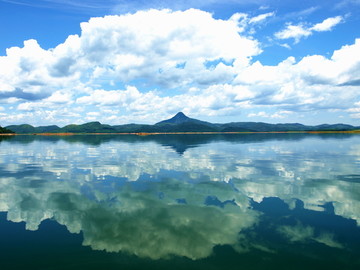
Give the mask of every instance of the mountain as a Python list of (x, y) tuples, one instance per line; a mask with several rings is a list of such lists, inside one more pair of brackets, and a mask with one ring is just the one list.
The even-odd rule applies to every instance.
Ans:
[(0, 134), (6, 134), (13, 133), (15, 132), (7, 128), (4, 128), (0, 126)]
[(186, 116), (183, 112), (178, 112), (176, 115), (169, 119), (161, 121), (157, 123), (156, 124), (156, 125), (169, 124), (182, 124), (188, 122), (195, 122), (208, 123), (199, 120), (190, 118)]
[(273, 124), (266, 123), (260, 122), (237, 122), (233, 123), (220, 124), (219, 126), (222, 132), (277, 132), (300, 131), (348, 131), (360, 129), (360, 127), (355, 127), (351, 125), (339, 124), (331, 124), (333, 125), (326, 124), (314, 126), (305, 125), (297, 123)]
[(300, 124), (296, 123), (282, 124), (272, 124), (261, 122), (235, 122), (231, 123), (228, 123), (220, 125), (222, 133), (223, 132), (274, 132), (297, 131), (308, 131), (313, 129), (309, 126), (307, 126)]
[(316, 129), (321, 130), (327, 131), (331, 131), (335, 130), (337, 131), (341, 130), (345, 131), (346, 130), (350, 130), (354, 129), (354, 127), (350, 125), (342, 124), (333, 124), (331, 125), (327, 124), (324, 124), (316, 126)]
[(55, 132), (60, 129), (60, 127), (56, 125), (51, 125), (49, 126), (42, 126), (36, 127), (36, 133), (51, 133)]
[(11, 125), (6, 127), (6, 128), (11, 130), (15, 132), (16, 133), (22, 134), (35, 133), (36, 131), (35, 127), (31, 126), (33, 125), (25, 124), (21, 124), (23, 125)]
[(214, 124), (207, 122), (187, 117), (184, 113), (180, 112), (170, 119), (164, 120), (155, 124), (162, 132), (217, 132), (219, 131), (218, 127)]
[(11, 130), (16, 133), (21, 134), (43, 133), (55, 133), (61, 128), (55, 125), (47, 126), (43, 126), (35, 127), (31, 125), (27, 124), (22, 124), (20, 125), (11, 125), (6, 127), (6, 128)]
[(6, 128), (20, 134), (47, 133), (163, 133), (186, 132), (264, 132), (313, 131), (344, 131), (359, 130), (360, 127), (355, 127), (351, 125), (341, 124), (325, 124), (314, 126), (310, 126), (297, 123), (272, 124), (261, 122), (234, 122), (221, 124), (219, 123), (212, 123), (188, 117), (184, 113), (180, 112), (171, 118), (159, 122), (153, 125), (141, 124), (109, 125), (98, 122), (91, 122), (79, 125), (73, 124), (65, 126), (61, 128), (55, 125), (35, 127), (27, 124), (6, 126)]
[(116, 133), (117, 131), (112, 126), (108, 125), (102, 124), (99, 122), (90, 122), (85, 124), (77, 125), (74, 124), (68, 125), (58, 130), (57, 132), (66, 133)]
[(156, 125), (167, 124), (178, 124), (190, 121), (192, 119), (188, 117), (183, 113), (182, 112), (178, 112), (176, 115), (169, 119), (161, 121), (157, 123), (156, 124)]

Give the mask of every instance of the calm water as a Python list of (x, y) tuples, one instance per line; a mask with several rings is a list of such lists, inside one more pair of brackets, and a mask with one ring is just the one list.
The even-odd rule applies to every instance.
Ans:
[(244, 135), (165, 135), (140, 137), (120, 135), (53, 137), (32, 136), (0, 137), (0, 266), (1, 270), (14, 269), (360, 269), (360, 136), (339, 134), (327, 135), (283, 134), (250, 134)]

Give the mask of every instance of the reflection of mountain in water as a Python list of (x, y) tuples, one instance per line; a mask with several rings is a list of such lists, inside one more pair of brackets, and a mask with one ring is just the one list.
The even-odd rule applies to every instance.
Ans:
[[(8, 219), (15, 222), (25, 221), (27, 229), (36, 230), (43, 219), (54, 219), (74, 233), (83, 232), (84, 244), (98, 250), (122, 252), (155, 259), (164, 258), (174, 255), (197, 259), (209, 256), (216, 246), (230, 246), (239, 253), (255, 249), (270, 253), (279, 249), (288, 250), (287, 244), (302, 245), (302, 250), (306, 250), (310, 242), (309, 254), (321, 245), (338, 250), (347, 247), (358, 247), (359, 228), (356, 222), (360, 222), (360, 189), (354, 173), (358, 167), (360, 152), (359, 136), (324, 136), (297, 134), (286, 134), (261, 137), (251, 133), (251, 137), (231, 136), (224, 140), (217, 136), (197, 135), (176, 136), (168, 135), (139, 137), (135, 136), (81, 136), (61, 137), (19, 136), (1, 142), (0, 185), (0, 211), (8, 211)], [(186, 147), (186, 151), (181, 156), (158, 145), (167, 145)], [(346, 234), (340, 233), (334, 223), (343, 226), (355, 237), (352, 243)]]
[(341, 140), (358, 136), (357, 134), (323, 134), (287, 133), (257, 133), (249, 134), (243, 133), (245, 134), (163, 134), (143, 136), (131, 135), (116, 135), (112, 134), (104, 135), (84, 135), (62, 136), (44, 136), (40, 135), (36, 136), (26, 135), (10, 136), (0, 136), (0, 144), (2, 140), (10, 140), (15, 143), (16, 142), (26, 144), (36, 141), (43, 141), (55, 143), (59, 141), (65, 141), (71, 143), (79, 143), (96, 146), (104, 143), (115, 142), (135, 143), (154, 142), (164, 146), (168, 146), (175, 150), (177, 153), (182, 154), (189, 148), (197, 147), (197, 146), (214, 142), (226, 142), (246, 144), (273, 141), (297, 141), (310, 138), (333, 139), (337, 139)]

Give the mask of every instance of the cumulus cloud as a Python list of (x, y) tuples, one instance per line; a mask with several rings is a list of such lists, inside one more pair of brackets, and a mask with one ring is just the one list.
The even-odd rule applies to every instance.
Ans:
[[(93, 18), (88, 22), (81, 24), (81, 36), (73, 35), (68, 37), (66, 41), (53, 49), (45, 50), (40, 47), (36, 40), (25, 41), (23, 48), (14, 47), (7, 50), (7, 55), (0, 58), (0, 98), (6, 99), (12, 97), (29, 101), (41, 100), (44, 102), (65, 103), (70, 96), (82, 103), (90, 102), (86, 97), (82, 97), (86, 92), (91, 91), (93, 96), (102, 94), (99, 104), (119, 103), (120, 99), (126, 100), (133, 99), (134, 91), (125, 91), (121, 97), (113, 91), (108, 92), (96, 90), (97, 85), (107, 83), (111, 85), (139, 80), (147, 87), (163, 87), (170, 88), (187, 87), (194, 84), (204, 86), (230, 81), (234, 75), (234, 66), (247, 66), (251, 58), (261, 52), (257, 41), (240, 35), (238, 23), (232, 19), (226, 20), (218, 20), (213, 18), (211, 14), (200, 10), (191, 9), (186, 11), (154, 10), (142, 11), (132, 14), (99, 18)], [(111, 95), (117, 98), (110, 100), (104, 100)]]
[(337, 25), (343, 21), (343, 17), (341, 16), (337, 16), (335, 17), (328, 18), (323, 21), (324, 22), (318, 23), (310, 27), (305, 24), (300, 23), (302, 24), (295, 25), (291, 24), (292, 23), (287, 24), (286, 28), (274, 34), (277, 39), (289, 39), (293, 38), (295, 41), (295, 43), (298, 43), (302, 38), (307, 37), (311, 35), (315, 32), (319, 32), (330, 31)]
[[(1, 76), (0, 83), (0, 98), (8, 98), (12, 97), (31, 101), (36, 100), (40, 100), (48, 97), (54, 92), (60, 88), (66, 89), (77, 84), (75, 81), (78, 77), (76, 72), (63, 77), (59, 76), (53, 76), (52, 71), (52, 67), (57, 60), (57, 54), (58, 50), (54, 51), (50, 50), (45, 50), (40, 47), (36, 40), (29, 40), (24, 42), (24, 48), (13, 47), (6, 50), (7, 54), (8, 55), (0, 57)], [(59, 44), (59, 48), (63, 47)]]
[(245, 108), (254, 108), (258, 106), (269, 106), (276, 105), (279, 111), (271, 113), (249, 112), (248, 117), (258, 116), (277, 119), (281, 119), (298, 110), (311, 110), (324, 108), (341, 109), (345, 110), (354, 106), (353, 103), (359, 99), (357, 91), (355, 91), (356, 85), (352, 85), (360, 76), (357, 69), (359, 62), (354, 56), (360, 49), (360, 41), (356, 40), (353, 45), (347, 45), (334, 52), (330, 58), (317, 55), (305, 57), (297, 62), (292, 56), (275, 66), (269, 66), (256, 62), (241, 69), (231, 84), (217, 84), (170, 97), (161, 97), (155, 90), (147, 93), (141, 93), (135, 86), (129, 86), (124, 90), (107, 91), (103, 90), (96, 90), (87, 95), (78, 98), (77, 103), (82, 104), (89, 104), (126, 107), (129, 112), (146, 111), (151, 112), (155, 107), (160, 115), (168, 112), (163, 108), (171, 108), (175, 110), (182, 110), (193, 115), (214, 115), (234, 113), (238, 113)]
[(127, 90), (114, 90), (110, 91), (102, 90), (94, 90), (90, 95), (79, 97), (76, 101), (77, 103), (87, 105), (118, 105), (122, 106), (126, 105), (126, 106), (133, 102), (137, 99), (142, 95), (139, 90), (134, 87), (127, 87)]
[(205, 61), (222, 60), (226, 62), (236, 60), (242, 65), (246, 65), (249, 61), (251, 56), (258, 54), (260, 50), (256, 41), (238, 35), (238, 25), (233, 21), (214, 20), (209, 13), (197, 10), (188, 10), (184, 12), (172, 12), (165, 10), (151, 10), (144, 12), (138, 12), (134, 15), (114, 16), (109, 16), (102, 18), (93, 18), (87, 23), (82, 23), (81, 47), (87, 52), (86, 60), (89, 65), (106, 67), (108, 72), (121, 81), (129, 81), (138, 77), (154, 83), (167, 85), (168, 81), (174, 81), (179, 85), (183, 81), (187, 84), (200, 81), (207, 72)]
[[(334, 52), (330, 58), (318, 55), (308, 56), (296, 62), (294, 58), (290, 57), (276, 66), (264, 66), (260, 62), (256, 62), (247, 68), (234, 79), (236, 83), (249, 85), (254, 95), (252, 99), (252, 103), (257, 104), (278, 104), (287, 107), (296, 106), (325, 108), (327, 107), (343, 109), (353, 104), (359, 98), (354, 86), (349, 85), (360, 77), (360, 73), (356, 69), (360, 63), (353, 55), (360, 50), (360, 40), (357, 39), (354, 44), (345, 46)], [(339, 99), (342, 100), (339, 104)]]
[(25, 92), (23, 89), (17, 88), (12, 91), (4, 91), (0, 92), (0, 99), (7, 99), (12, 97), (16, 97), (17, 99), (21, 99), (29, 101), (33, 101), (40, 100), (50, 95), (47, 93), (41, 93), (43, 92), (37, 93)]
[(301, 38), (309, 36), (312, 34), (311, 30), (307, 29), (302, 24), (296, 25), (288, 24), (285, 29), (274, 34), (277, 39), (287, 39), (294, 38), (296, 43), (298, 43), (299, 42)]
[[(301, 59), (289, 58), (276, 65), (265, 65), (252, 59), (262, 53), (261, 44), (249, 35), (254, 27), (276, 15), (273, 11), (252, 17), (243, 13), (236, 13), (228, 19), (215, 19), (209, 12), (193, 9), (182, 11), (158, 10), (151, 9), (130, 14), (93, 18), (81, 24), (81, 35), (70, 35), (65, 42), (49, 50), (42, 49), (36, 40), (25, 41), (22, 48), (15, 47), (7, 49), (6, 55), (0, 57), (0, 100), (4, 103), (14, 103), (18, 110), (29, 112), (39, 110), (62, 114), (65, 109), (75, 115), (93, 111), (93, 106), (110, 108), (116, 106), (124, 115), (109, 114), (98, 116), (105, 121), (125, 121), (143, 120), (147, 122), (155, 122), (167, 115), (181, 110), (196, 116), (239, 115), (243, 109), (256, 109), (267, 111), (260, 106), (271, 106), (278, 111), (271, 115), (280, 116), (282, 111), (330, 109), (347, 109), (355, 107), (351, 104), (359, 99), (354, 87), (359, 84), (359, 61), (350, 55), (357, 55), (360, 49), (358, 40), (335, 51), (331, 58), (318, 55), (308, 56)], [(286, 29), (275, 34), (280, 39), (294, 38), (296, 41), (317, 31), (329, 31), (344, 20), (340, 15), (311, 26), (289, 24)], [(7, 114), (1, 118), (11, 125), (14, 118)], [(86, 107), (85, 112), (76, 111), (79, 107)], [(253, 113), (249, 110), (245, 115)]]

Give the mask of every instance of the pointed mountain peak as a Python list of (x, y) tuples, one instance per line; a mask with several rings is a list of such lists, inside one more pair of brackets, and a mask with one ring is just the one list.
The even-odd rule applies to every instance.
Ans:
[(170, 119), (189, 119), (189, 117), (188, 117), (182, 112), (178, 112), (175, 116)]
[(186, 116), (183, 112), (179, 112), (174, 116)]
[(180, 124), (188, 121), (192, 119), (188, 117), (182, 112), (178, 112), (176, 115), (169, 119), (162, 121), (156, 124), (166, 124), (164, 123), (171, 124)]

